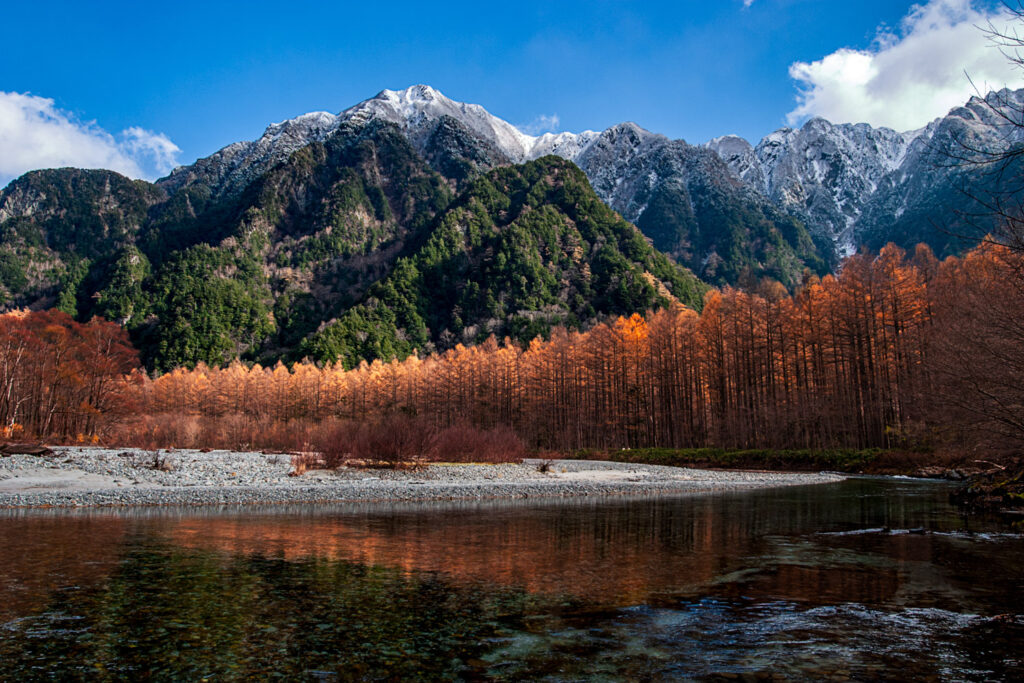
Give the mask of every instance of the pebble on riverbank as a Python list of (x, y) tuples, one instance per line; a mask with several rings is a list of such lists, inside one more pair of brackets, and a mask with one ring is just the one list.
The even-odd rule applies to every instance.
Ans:
[(540, 460), (527, 460), (522, 463), (434, 465), (415, 470), (375, 470), (347, 468), (336, 470), (311, 470), (300, 476), (289, 476), (293, 469), (289, 455), (248, 452), (183, 450), (170, 452), (91, 448), (56, 448), (53, 457), (14, 455), (0, 460), (0, 507), (43, 507), (248, 504), (320, 502), (441, 500), (667, 493), (736, 490), (841, 481), (841, 475), (696, 470), (681, 468), (595, 461), (553, 460), (548, 472), (540, 472)]

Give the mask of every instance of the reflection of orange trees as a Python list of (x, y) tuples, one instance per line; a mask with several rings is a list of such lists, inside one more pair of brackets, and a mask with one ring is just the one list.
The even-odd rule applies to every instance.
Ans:
[[(900, 559), (899, 567), (843, 562), (838, 552), (834, 561), (801, 562), (801, 546), (790, 535), (804, 533), (807, 515), (820, 520), (836, 509), (826, 500), (815, 499), (822, 508), (795, 515), (793, 508), (743, 504), (751, 499), (713, 496), (681, 500), (671, 505), (563, 505), (556, 508), (514, 508), (510, 515), (497, 508), (467, 506), (450, 511), (331, 516), (267, 516), (185, 519), (170, 525), (166, 534), (177, 545), (226, 553), (278, 557), (293, 561), (320, 558), (387, 567), (411, 573), (436, 572), (463, 582), (492, 583), (550, 595), (569, 595), (611, 603), (634, 604), (664, 596), (725, 592), (725, 597), (752, 597), (813, 603), (850, 600), (870, 604), (890, 601), (918, 571), (926, 571), (947, 546), (931, 535), (884, 535), (885, 556)], [(838, 547), (859, 541), (833, 537)], [(715, 581), (743, 570), (730, 581)], [(934, 583), (934, 577), (922, 577), (923, 583)]]
[(0, 522), (0, 546), (3, 550), (3, 561), (0, 565), (0, 622), (35, 612), (45, 606), (53, 591), (63, 586), (91, 586), (99, 584), (117, 569), (120, 550), (124, 542), (128, 522), (115, 515), (98, 517), (76, 516), (27, 516)]
[(704, 583), (716, 576), (733, 557), (740, 557), (755, 537), (749, 520), (726, 517), (711, 498), (693, 501), (694, 516), (684, 520), (638, 506), (624, 522), (621, 510), (562, 509), (556, 514), (518, 514), (511, 518), (483, 514), (434, 516), (398, 514), (386, 517), (266, 517), (231, 519), (195, 519), (178, 522), (168, 533), (173, 542), (182, 546), (240, 554), (257, 554), (294, 560), (316, 557), (390, 567), (409, 572), (437, 572), (465, 581), (498, 583), (540, 593), (577, 595), (583, 598), (598, 595), (630, 605), (655, 592)]

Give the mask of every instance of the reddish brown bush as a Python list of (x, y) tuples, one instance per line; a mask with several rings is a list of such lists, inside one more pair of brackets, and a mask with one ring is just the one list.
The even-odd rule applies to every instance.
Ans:
[(335, 468), (348, 463), (358, 463), (370, 466), (397, 467), (418, 465), (426, 460), (433, 431), (430, 425), (422, 419), (405, 416), (388, 416), (374, 423), (341, 422), (321, 432), (315, 449), (320, 454), (326, 467)]
[(428, 454), (429, 460), (435, 462), (484, 462), (493, 463), (521, 461), (526, 454), (526, 449), (521, 439), (507, 426), (501, 426), (491, 430), (486, 430), (466, 424), (457, 424), (437, 432), (433, 437)]
[(464, 424), (439, 429), (422, 418), (399, 415), (391, 415), (372, 423), (343, 422), (335, 424), (332, 428), (322, 430), (315, 449), (320, 456), (319, 460), (307, 458), (300, 465), (309, 468), (319, 466), (334, 468), (348, 464), (376, 467), (414, 467), (426, 462), (508, 462), (522, 460), (526, 451), (521, 440), (507, 427), (487, 430)]

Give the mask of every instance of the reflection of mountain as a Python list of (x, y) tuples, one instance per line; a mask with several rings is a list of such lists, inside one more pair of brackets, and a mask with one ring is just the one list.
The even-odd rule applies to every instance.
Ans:
[(164, 544), (149, 526), (131, 540), (105, 580), (91, 585), (61, 585), (47, 594), (37, 613), (6, 622), (0, 641), (0, 680), (198, 681), (203, 680), (451, 680), (472, 677), (473, 666), (491, 645), (496, 617), (523, 612), (522, 595), (492, 591), (481, 600), (479, 592), (453, 587), (430, 576), (406, 577), (397, 571), (329, 561), (290, 561), (186, 551)]

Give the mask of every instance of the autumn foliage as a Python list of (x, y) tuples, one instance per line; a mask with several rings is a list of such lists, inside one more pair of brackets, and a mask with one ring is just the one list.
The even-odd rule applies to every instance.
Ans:
[[(265, 367), (237, 362), (219, 368), (202, 365), (126, 382), (116, 376), (132, 367), (131, 353), (106, 323), (93, 322), (71, 335), (71, 322), (47, 313), (31, 320), (5, 315), (3, 362), (31, 338), (38, 357), (20, 369), (20, 387), (35, 384), (17, 407), (0, 397), (0, 414), (8, 425), (15, 409), (24, 425), (40, 433), (67, 434), (87, 429), (115, 405), (133, 407), (119, 428), (122, 439), (156, 445), (297, 448), (333, 439), (341, 453), (474, 449), (456, 445), (458, 429), (462, 444), (513, 433), (530, 446), (560, 450), (634, 448), (822, 449), (888, 447), (939, 442), (1016, 449), (1024, 442), (1024, 256), (1004, 247), (985, 244), (962, 257), (938, 262), (925, 246), (909, 256), (892, 244), (877, 254), (848, 258), (837, 276), (809, 277), (793, 295), (771, 282), (749, 292), (728, 288), (708, 294), (701, 314), (681, 306), (610, 321), (582, 333), (560, 329), (523, 347), (506, 339), (398, 361), (363, 363), (354, 369), (309, 363)], [(63, 359), (80, 357), (116, 337), (98, 357), (109, 372), (101, 385), (78, 364), (69, 381)], [(381, 445), (373, 440), (407, 438), (423, 443)], [(50, 410), (52, 387), (58, 387), (60, 409)]]
[(129, 373), (138, 368), (138, 356), (120, 326), (96, 318), (85, 324), (77, 323), (64, 313), (52, 310), (43, 312), (14, 311), (0, 315), (0, 433), (4, 437), (35, 436), (66, 438), (98, 437), (109, 429), (113, 419), (132, 408), (130, 401), (137, 394), (132, 390)]

